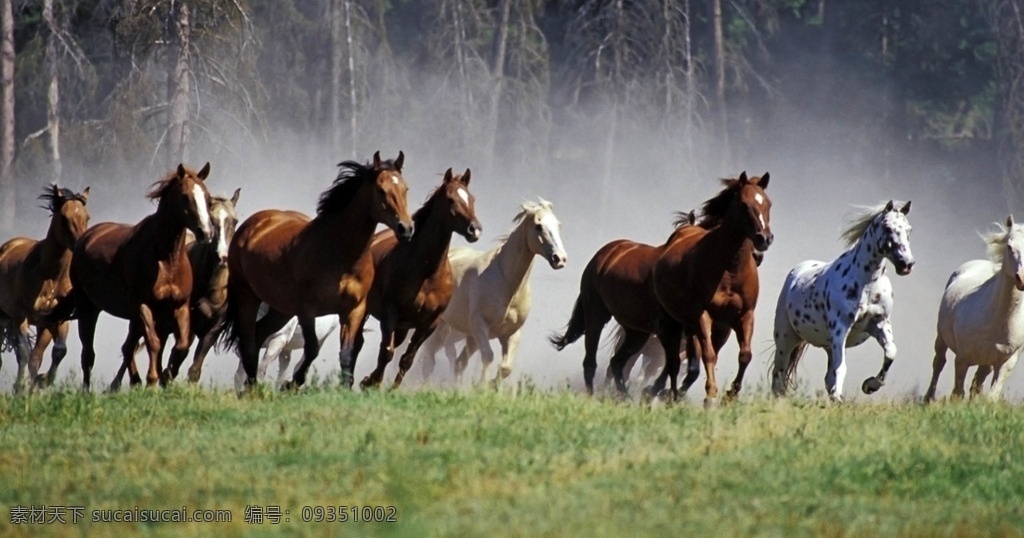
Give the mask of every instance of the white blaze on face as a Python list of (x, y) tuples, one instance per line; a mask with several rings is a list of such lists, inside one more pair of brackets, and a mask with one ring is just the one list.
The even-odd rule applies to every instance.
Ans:
[(754, 195), (755, 200), (759, 205), (763, 205), (764, 203), (764, 197), (759, 193), (755, 193), (755, 197)]
[(469, 203), (469, 198), (468, 194), (465, 189), (460, 187), (457, 191), (457, 193), (460, 198), (464, 203), (468, 205)]
[(200, 225), (203, 231), (207, 236), (211, 235), (212, 228), (211, 228), (209, 212), (206, 203), (206, 197), (201, 185), (197, 184), (193, 186), (193, 195), (195, 202), (199, 219)]
[(227, 257), (228, 251), (227, 225), (229, 218), (227, 211), (223, 207), (219, 207), (215, 213), (215, 220), (219, 229), (218, 232), (218, 239), (216, 247), (216, 251), (219, 257), (223, 259)]
[(558, 254), (565, 258), (566, 256), (560, 235), (558, 231), (559, 227), (559, 222), (553, 213), (547, 212), (541, 219), (542, 227), (547, 240), (551, 243), (553, 252)]
[(396, 185), (400, 183), (400, 180), (398, 175), (392, 175), (391, 178), (394, 184), (396, 184)]

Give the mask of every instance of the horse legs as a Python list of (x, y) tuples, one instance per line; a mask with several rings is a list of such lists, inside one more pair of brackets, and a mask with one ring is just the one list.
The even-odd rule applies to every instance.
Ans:
[[(678, 322), (664, 320), (657, 335), (665, 355), (665, 363), (660, 374), (651, 386), (647, 387), (644, 391), (651, 396), (655, 396), (663, 390), (667, 381), (670, 381), (671, 396), (674, 401), (678, 396), (677, 378), (680, 366), (680, 345), (683, 334), (682, 326)], [(687, 342), (688, 363), (687, 374), (684, 380), (682, 388), (684, 393), (699, 375), (699, 363), (697, 358), (698, 354), (691, 349), (692, 343)]]
[(421, 363), (422, 376), (424, 380), (429, 379), (433, 374), (436, 364), (436, 356), (437, 352), (443, 345), (449, 331), (448, 325), (439, 320), (435, 325), (435, 329), (426, 337), (421, 346), (422, 352), (419, 362)]
[[(468, 364), (469, 358), (477, 351), (479, 347), (474, 337), (467, 335), (463, 348), (452, 362), (454, 369), (454, 374), (457, 384), (461, 384), (464, 372)], [(449, 342), (446, 346), (446, 353), (450, 358), (454, 353), (455, 346), (454, 342)], [(486, 372), (481, 372), (481, 383), (483, 380)], [(484, 342), (490, 352), (490, 347), (489, 342)], [(490, 363), (483, 363), (484, 367)]]
[(1000, 399), (1004, 384), (1011, 374), (1019, 358), (1020, 352), (1019, 350), (1014, 354), (1000, 367), (996, 368), (992, 385), (988, 394), (990, 400), (995, 401)]
[[(141, 304), (139, 310), (139, 316), (140, 324), (149, 357), (149, 364), (146, 382), (148, 386), (153, 386), (161, 381), (161, 369), (163, 340), (159, 333), (153, 313), (149, 305)], [(134, 360), (126, 355), (123, 360), (127, 361)]]
[(623, 395), (627, 395), (628, 393), (624, 371), (627, 361), (632, 357), (636, 357), (647, 341), (650, 337), (650, 334), (643, 331), (634, 330), (623, 327), (623, 337), (618, 347), (615, 351), (609, 363), (609, 368), (614, 378), (617, 390)]
[(954, 384), (951, 399), (962, 399), (965, 395), (964, 386), (969, 365), (967, 359), (963, 355), (957, 354), (954, 360)]
[(600, 343), (601, 334), (604, 327), (611, 318), (611, 314), (599, 300), (589, 300), (584, 305), (585, 328), (584, 333), (584, 346), (585, 354), (583, 362), (584, 380), (588, 394), (593, 394), (593, 381), (597, 367), (597, 353)]
[(399, 366), (399, 370), (396, 375), (392, 390), (399, 388), (405, 376), (413, 364), (416, 354), (423, 343), (433, 334), (437, 327), (439, 321), (435, 321), (433, 324), (423, 327), (418, 328), (414, 331), (408, 347), (400, 359)]
[(131, 320), (126, 338), (121, 347), (122, 356), (122, 360), (118, 370), (111, 382), (108, 391), (115, 392), (119, 390), (125, 371), (129, 371), (130, 384), (134, 386), (142, 383), (134, 359), (139, 344), (139, 340), (142, 336), (142, 332), (138, 320)]
[[(383, 378), (387, 366), (393, 358), (396, 345), (395, 338), (395, 320), (397, 316), (396, 312), (389, 310), (381, 316), (380, 323), (381, 339), (376, 368), (360, 382), (360, 389), (378, 388)], [(353, 357), (357, 357), (358, 349), (362, 347), (358, 342), (358, 335), (353, 351)], [(365, 316), (357, 334), (362, 334), (362, 324), (365, 324), (367, 318)]]
[[(49, 369), (45, 376), (41, 375), (37, 378), (37, 383), (41, 382), (50, 387), (55, 382), (59, 365), (65, 357), (67, 353), (67, 337), (70, 326), (70, 321), (63, 321), (58, 323), (52, 324), (49, 328), (41, 329), (37, 335), (36, 347), (33, 351), (33, 360), (37, 362), (37, 372), (45, 348), (52, 339), (53, 345), (51, 352), (51, 364)], [(38, 353), (38, 359), (35, 358)]]
[(946, 354), (948, 347), (945, 343), (940, 333), (936, 338), (934, 345), (934, 349), (935, 355), (933, 361), (933, 371), (929, 387), (924, 398), (925, 402), (930, 402), (934, 400), (939, 377), (946, 363)]
[(884, 353), (884, 358), (882, 368), (877, 376), (866, 378), (862, 385), (862, 391), (866, 394), (872, 394), (881, 388), (884, 384), (886, 375), (896, 356), (897, 352), (897, 348), (894, 342), (894, 338), (891, 323), (887, 318), (882, 318), (878, 323), (874, 324), (869, 327), (869, 332), (878, 342), (882, 346)]
[[(992, 365), (979, 365), (976, 370), (976, 373), (972, 381), (970, 388), (970, 396), (972, 399), (981, 393), (985, 379), (992, 373), (993, 369)], [(996, 379), (998, 379), (998, 374), (996, 374)]]
[[(282, 385), (282, 390), (290, 390), (300, 387), (305, 383), (309, 367), (319, 354), (320, 348), (315, 329), (315, 316), (309, 315), (298, 315), (299, 328), (302, 332), (304, 343), (304, 354), (302, 360), (293, 373), (292, 380)], [(343, 354), (347, 351), (351, 355), (352, 343), (351, 329), (347, 325), (342, 328), (341, 334)], [(351, 388), (351, 369), (347, 370), (343, 355), (342, 360), (342, 382), (347, 388)]]
[[(354, 382), (354, 373), (356, 365), (356, 357), (353, 353), (355, 340), (361, 333), (362, 322), (366, 314), (366, 302), (363, 301), (353, 307), (345, 318), (339, 314), (340, 328), (340, 343), (339, 360), (342, 382), (346, 387), (351, 388)], [(300, 322), (306, 342), (304, 359), (300, 367), (307, 367), (311, 361), (309, 354), (311, 347), (316, 347), (317, 354), (319, 350), (318, 342), (315, 331), (315, 318), (311, 317), (307, 321), (300, 317)]]
[(743, 378), (752, 358), (751, 342), (754, 324), (754, 314), (753, 310), (747, 310), (743, 315), (735, 327), (736, 337), (739, 344), (738, 364), (738, 368), (736, 376), (730, 388), (726, 393), (727, 399), (733, 399), (737, 397), (742, 387)]
[[(192, 339), (191, 335), (190, 306), (187, 302), (174, 310), (173, 314), (174, 324), (172, 328), (175, 339), (175, 344), (170, 353), (168, 361), (168, 369), (162, 371), (160, 380), (161, 385), (165, 385), (176, 377), (180, 366), (187, 357)], [(161, 367), (162, 355), (162, 349), (161, 354), (157, 356), (157, 367)], [(201, 372), (201, 360), (197, 364)], [(162, 338), (166, 341), (166, 332)]]
[(234, 324), (233, 331), (237, 336), (237, 350), (245, 377), (242, 389), (256, 385), (260, 343), (256, 341), (256, 327), (260, 301), (246, 283), (236, 281), (236, 276), (232, 274), (229, 284), (229, 299), (233, 305), (229, 310), (235, 310), (234, 318), (227, 321)]
[(83, 299), (78, 306), (78, 330), (81, 347), (81, 364), (83, 375), (83, 389), (87, 391), (90, 387), (91, 377), (91, 372), (95, 362), (95, 356), (94, 343), (96, 326), (99, 314), (99, 310), (87, 301)]
[(494, 381), (496, 385), (500, 384), (502, 380), (510, 376), (513, 370), (515, 358), (522, 331), (518, 330), (503, 338), (498, 338), (502, 353), (502, 360)]
[(829, 364), (825, 377), (826, 390), (833, 401), (842, 402), (842, 395), (843, 385), (847, 368), (845, 358), (845, 345), (849, 332), (849, 328), (837, 325), (834, 330), (828, 354)]
[(14, 350), (18, 366), (18, 371), (14, 387), (14, 393), (19, 394), (30, 388), (30, 384), (34, 381), (34, 376), (30, 377), (29, 373), (31, 350), (31, 340), (30, 327), (27, 319), (23, 319), (18, 325), (16, 329), (15, 342)]
[[(698, 325), (698, 333), (700, 337), (702, 355), (701, 356), (703, 364), (705, 368), (706, 382), (705, 387), (706, 394), (704, 402), (706, 406), (716, 404), (718, 397), (718, 388), (716, 371), (717, 367), (717, 350), (719, 346), (714, 337), (711, 317), (707, 312), (703, 312), (700, 317)], [(724, 335), (728, 337), (728, 331)]]
[[(51, 331), (51, 327), (55, 328), (57, 324), (49, 325), (36, 325), (36, 337), (35, 342), (30, 353), (28, 364), (29, 379), (31, 379), (35, 387), (43, 388), (47, 386), (46, 380), (46, 376), (39, 374), (41, 368), (43, 356), (46, 348), (52, 342), (53, 338)], [(55, 347), (54, 356), (56, 357), (57, 353)], [(51, 364), (51, 372), (55, 373)]]

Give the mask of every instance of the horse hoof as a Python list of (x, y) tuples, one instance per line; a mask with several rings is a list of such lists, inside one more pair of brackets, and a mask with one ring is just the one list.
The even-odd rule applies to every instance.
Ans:
[(865, 380), (862, 385), (862, 391), (866, 394), (872, 394), (878, 391), (884, 384), (876, 377), (870, 377)]
[(711, 398), (709, 397), (704, 399), (704, 409), (713, 409), (718, 407), (719, 403), (719, 398)]
[(723, 399), (726, 402), (730, 402), (738, 398), (738, 390), (729, 389), (727, 390)]

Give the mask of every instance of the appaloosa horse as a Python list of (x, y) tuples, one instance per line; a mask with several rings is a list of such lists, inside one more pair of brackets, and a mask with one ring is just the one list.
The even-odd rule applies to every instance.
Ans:
[[(27, 389), (29, 381), (43, 384), (51, 384), (55, 379), (58, 365), (66, 354), (67, 321), (52, 315), (71, 292), (71, 283), (68, 273), (72, 255), (71, 250), (75, 242), (88, 228), (89, 214), (85, 206), (89, 193), (89, 187), (80, 193), (52, 185), (39, 197), (52, 215), (46, 237), (41, 240), (20, 237), (9, 240), (0, 247), (0, 321), (5, 343), (14, 349), (18, 365), (18, 372), (14, 388), (16, 393)], [(37, 377), (45, 348), (54, 340), (50, 369), (46, 375)], [(30, 325), (37, 328), (37, 337), (34, 347), (31, 342)]]
[[(372, 288), (369, 295), (367, 313), (380, 320), (381, 342), (376, 369), (362, 380), (361, 388), (378, 387), (397, 346), (401, 345), (410, 329), (413, 333), (408, 347), (401, 357), (393, 388), (399, 387), (423, 342), (435, 331), (452, 296), (454, 279), (448, 257), (452, 234), (457, 232), (472, 244), (480, 238), (482, 227), (476, 217), (474, 196), (468, 191), (471, 175), (469, 168), (461, 175), (456, 175), (449, 167), (441, 184), (413, 216), (415, 231), (410, 241), (401, 244), (389, 229), (375, 235), (371, 248), (376, 269)], [(362, 330), (360, 326), (353, 360), (363, 345)]]
[(97, 319), (101, 311), (129, 321), (128, 335), (122, 347), (123, 362), (127, 364), (132, 385), (141, 382), (133, 357), (139, 337), (144, 338), (150, 361), (147, 377), (148, 386), (167, 381), (162, 376), (162, 353), (168, 337), (173, 331), (176, 341), (169, 360), (180, 361), (188, 352), (190, 341), (190, 301), (194, 279), (187, 255), (186, 230), (191, 230), (200, 241), (206, 241), (212, 233), (209, 214), (210, 196), (205, 184), (211, 168), (208, 163), (197, 172), (181, 164), (151, 187), (147, 197), (157, 201), (157, 211), (134, 225), (106, 222), (94, 225), (86, 231), (74, 246), (70, 274), (74, 292), (75, 307), (82, 350), (83, 387), (89, 389), (95, 359), (94, 342)]
[[(229, 299), (225, 341), (229, 347), (238, 347), (246, 374), (246, 386), (254, 384), (257, 378), (259, 345), (297, 315), (306, 345), (302, 363), (296, 369), (289, 387), (303, 385), (308, 369), (319, 353), (315, 317), (338, 313), (341, 323), (341, 366), (343, 383), (351, 388), (354, 366), (352, 355), (356, 336), (365, 316), (366, 300), (374, 275), (374, 264), (369, 249), (376, 225), (382, 223), (393, 229), (400, 240), (409, 240), (415, 228), (407, 209), (407, 185), (401, 173), (405, 155), (400, 152), (395, 161), (381, 159), (378, 151), (368, 165), (345, 160), (333, 185), (321, 195), (314, 219), (295, 211), (265, 210), (253, 214), (240, 225), (229, 248)], [(267, 304), (268, 313), (256, 323), (260, 302)]]

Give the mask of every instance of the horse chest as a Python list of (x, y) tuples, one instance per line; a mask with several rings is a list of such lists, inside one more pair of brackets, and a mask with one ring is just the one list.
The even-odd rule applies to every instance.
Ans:
[(177, 303), (189, 300), (191, 295), (192, 287), (191, 270), (186, 264), (162, 261), (158, 265), (158, 271), (152, 289), (152, 297), (157, 300)]

